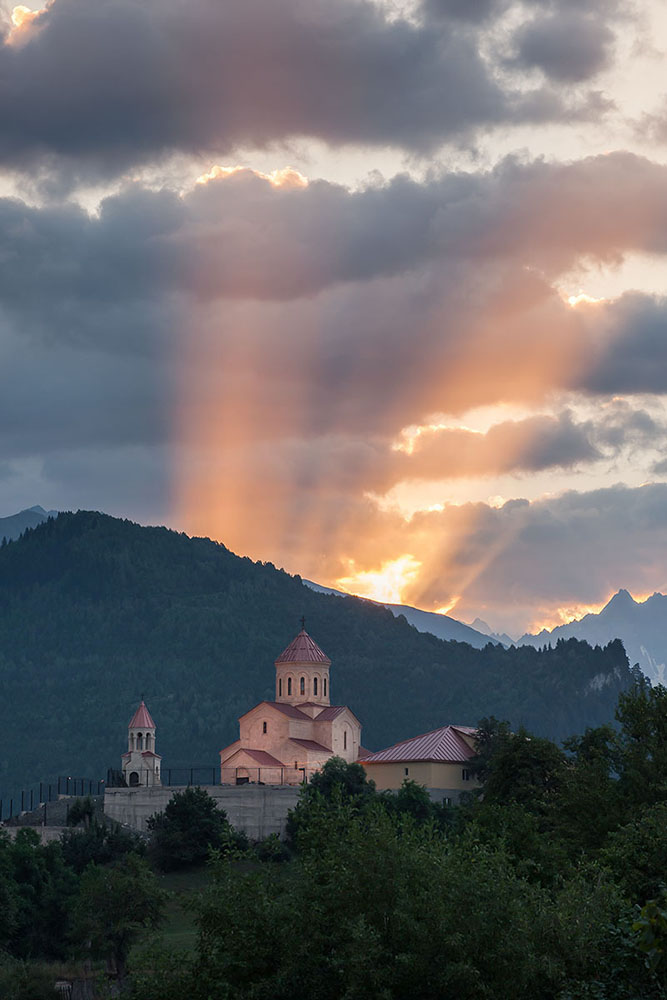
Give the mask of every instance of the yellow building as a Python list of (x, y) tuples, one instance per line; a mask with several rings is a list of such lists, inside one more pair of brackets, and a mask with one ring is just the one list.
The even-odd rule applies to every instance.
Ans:
[(406, 778), (426, 787), (434, 800), (455, 803), (459, 799), (461, 792), (472, 790), (479, 786), (471, 771), (470, 762), (475, 755), (475, 728), (449, 725), (398, 743), (384, 750), (360, 756), (359, 761), (380, 790), (398, 790)]

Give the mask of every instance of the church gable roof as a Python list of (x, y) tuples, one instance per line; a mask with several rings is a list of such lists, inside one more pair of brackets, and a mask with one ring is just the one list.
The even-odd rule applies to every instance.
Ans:
[(143, 700), (129, 723), (128, 729), (134, 728), (155, 729), (156, 727), (154, 722)]
[(267, 709), (274, 709), (289, 717), (303, 720), (312, 721), (309, 715), (301, 711), (295, 706), (287, 703), (271, 701), (263, 701), (244, 714), (241, 718), (244, 718), (254, 712), (262, 708)]
[(316, 717), (316, 721), (332, 721), (345, 710), (345, 706), (326, 706)]
[(239, 747), (226, 760), (223, 766), (229, 766), (230, 761), (239, 754), (245, 754), (261, 766), (282, 767), (287, 766), (267, 751), (243, 747)]
[(331, 749), (314, 740), (291, 737), (290, 740), (291, 743), (295, 743), (307, 750), (329, 754), (333, 753)]
[(303, 628), (276, 660), (275, 664), (283, 663), (314, 664), (320, 663), (326, 665), (331, 665), (331, 660)]
[(475, 756), (475, 751), (471, 748), (457, 729), (463, 730), (465, 727), (456, 727), (449, 725), (398, 743), (382, 751), (368, 754), (364, 759), (364, 763), (427, 761), (454, 763), (466, 762)]

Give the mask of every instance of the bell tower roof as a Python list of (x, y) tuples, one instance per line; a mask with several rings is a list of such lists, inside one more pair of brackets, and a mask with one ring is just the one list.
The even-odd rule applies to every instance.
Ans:
[(128, 729), (138, 728), (145, 729), (155, 729), (156, 727), (154, 722), (143, 700), (129, 723)]
[(331, 665), (331, 661), (324, 652), (306, 631), (304, 627), (275, 661), (275, 665), (287, 663), (304, 664), (310, 663)]

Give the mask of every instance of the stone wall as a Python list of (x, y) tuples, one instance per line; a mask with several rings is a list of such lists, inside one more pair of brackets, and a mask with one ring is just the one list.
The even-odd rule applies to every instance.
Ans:
[[(290, 786), (247, 785), (237, 786), (202, 786), (225, 812), (230, 823), (236, 829), (244, 831), (251, 840), (260, 840), (273, 833), (284, 837), (288, 811), (296, 805), (299, 795), (299, 788)], [(104, 807), (105, 815), (116, 821), (139, 831), (145, 831), (147, 817), (164, 810), (174, 792), (183, 792), (186, 786), (153, 786), (136, 788), (109, 788), (105, 790)]]

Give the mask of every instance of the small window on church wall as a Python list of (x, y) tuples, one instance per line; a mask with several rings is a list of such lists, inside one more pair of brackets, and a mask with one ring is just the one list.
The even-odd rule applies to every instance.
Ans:
[(288, 696), (292, 696), (292, 679), (290, 676), (287, 681), (287, 692)]
[(280, 678), (279, 681), (279, 697), (282, 697), (282, 678)]
[(301, 676), (300, 681), (300, 694), (303, 695), (305, 694), (305, 678)]
[(138, 734), (137, 735), (137, 750), (142, 750), (142, 734), (140, 733)]
[(323, 683), (323, 694), (326, 698), (327, 692), (327, 680), (328, 679), (324, 678)]
[(151, 748), (150, 740), (151, 738), (149, 733), (146, 734), (145, 744), (146, 750), (150, 750)]
[(343, 736), (343, 749), (346, 750), (347, 748), (347, 731), (344, 731)]
[(134, 734), (130, 734), (130, 750), (134, 750), (135, 746), (135, 743)]
[(318, 679), (316, 676), (313, 680), (313, 692), (314, 696), (318, 696)]
[(408, 776), (409, 774), (409, 768), (405, 766), (404, 771), (405, 776)]
[(267, 723), (265, 720), (263, 723), (263, 733), (266, 734), (267, 732)]

